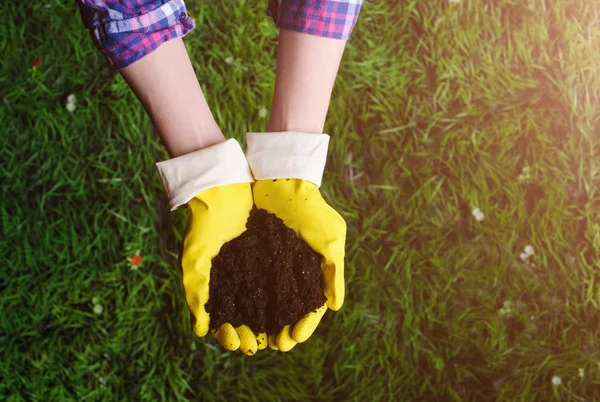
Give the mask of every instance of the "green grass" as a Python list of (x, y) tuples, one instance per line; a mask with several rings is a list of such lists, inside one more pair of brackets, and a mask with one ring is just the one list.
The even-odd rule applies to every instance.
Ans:
[[(82, 26), (75, 4), (49, 0), (41, 2), (6, 2), (0, 14), (0, 146), (1, 162), (0, 401), (160, 400), (430, 400), (499, 401), (598, 400), (600, 396), (600, 30), (600, 7), (595, 1), (494, 0), (366, 2), (344, 57), (325, 128), (332, 138), (322, 194), (348, 221), (346, 301), (339, 313), (328, 312), (313, 338), (286, 354), (264, 351), (251, 358), (221, 350), (213, 340), (196, 338), (190, 329), (177, 260), (186, 211), (168, 212), (153, 163), (168, 157), (144, 112), (121, 78), (108, 69)], [(211, 107), (224, 133), (242, 140), (244, 132), (265, 130), (266, 120), (259, 117), (260, 108), (271, 104), (277, 31), (264, 13), (265, 2), (187, 2), (198, 27), (185, 41)], [(145, 261), (138, 271), (131, 270), (127, 260), (139, 249)], [(77, 109), (71, 114), (64, 107), (70, 93), (77, 95)], [(528, 244), (536, 253), (525, 262), (518, 257)], [(477, 207), (486, 215), (480, 223), (470, 212)], [(29, 68), (33, 56), (44, 60), (37, 70)], [(94, 301), (104, 306), (101, 314), (93, 313)], [(552, 386), (552, 376), (561, 376), (562, 385)]]

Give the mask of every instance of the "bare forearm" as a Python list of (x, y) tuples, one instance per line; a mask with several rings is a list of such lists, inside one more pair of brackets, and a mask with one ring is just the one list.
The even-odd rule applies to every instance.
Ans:
[(176, 157), (224, 141), (224, 137), (213, 117), (196, 77), (182, 40), (178, 38), (164, 43), (155, 51), (122, 70), (122, 74), (146, 110), (171, 156)]
[(281, 29), (279, 35), (278, 54), (275, 90), (270, 119), (267, 130), (271, 132), (284, 131), (298, 131), (310, 133), (322, 133), (333, 87), (345, 46), (346, 40), (333, 39), (315, 36)]

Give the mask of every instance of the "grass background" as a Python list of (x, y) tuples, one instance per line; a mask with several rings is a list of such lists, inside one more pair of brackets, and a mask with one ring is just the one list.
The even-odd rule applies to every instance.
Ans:
[[(325, 128), (333, 137), (322, 193), (347, 221), (347, 300), (341, 311), (327, 314), (313, 338), (286, 354), (264, 351), (251, 358), (221, 350), (213, 340), (196, 338), (191, 331), (176, 259), (185, 220), (185, 210), (169, 214), (153, 164), (168, 157), (144, 112), (119, 75), (112, 73), (94, 48), (72, 1), (45, 0), (37, 2), (4, 2), (0, 14), (0, 152), (1, 156), (0, 401), (162, 400), (497, 400), (501, 401), (600, 400), (599, 304), (600, 300), (600, 5), (590, 0), (462, 0), (458, 4), (444, 0), (367, 1), (344, 56)], [(187, 1), (198, 28), (184, 40), (213, 111), (224, 132), (241, 140), (246, 131), (262, 131), (267, 124), (258, 111), (271, 104), (277, 32), (260, 2), (225, 0), (221, 2)], [(144, 258), (140, 269), (131, 271), (129, 260), (138, 249)], [(71, 114), (64, 106), (70, 93), (77, 95), (77, 109)], [(518, 255), (530, 244), (536, 253), (524, 262)], [(477, 207), (486, 215), (480, 223), (470, 212)], [(37, 70), (30, 67), (34, 56), (43, 59)], [(94, 303), (103, 305), (102, 314), (94, 314)], [(552, 386), (553, 376), (562, 378), (560, 386)]]

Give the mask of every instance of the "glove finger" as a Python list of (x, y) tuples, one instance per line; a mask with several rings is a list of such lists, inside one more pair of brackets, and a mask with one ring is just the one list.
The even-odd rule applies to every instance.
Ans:
[(267, 338), (267, 334), (265, 333), (260, 333), (257, 338), (257, 344), (258, 350), (262, 350), (266, 348), (268, 343)]
[(291, 336), (291, 332), (290, 325), (286, 325), (280, 332), (277, 336), (276, 341), (278, 349), (283, 352), (286, 352), (292, 349), (297, 343)]
[(343, 276), (344, 276), (344, 267), (343, 260), (333, 263), (326, 262), (322, 264), (324, 283), (324, 293), (327, 299), (326, 303), (328, 308), (334, 311), (338, 311), (342, 307), (345, 296), (345, 288)]
[(307, 314), (300, 319), (294, 326), (292, 332), (292, 337), (296, 342), (301, 343), (306, 341), (314, 332), (321, 320), (327, 309), (327, 305), (325, 304), (315, 311)]
[(246, 325), (242, 325), (234, 329), (239, 337), (240, 344), (239, 348), (245, 355), (250, 356), (254, 355), (258, 349), (256, 337), (251, 329)]
[(215, 338), (222, 347), (228, 350), (233, 351), (237, 350), (240, 346), (240, 340), (238, 335), (236, 331), (230, 323), (226, 323), (221, 325), (214, 334)]
[(279, 350), (279, 349), (276, 342), (277, 336), (276, 334), (269, 334), (268, 337), (268, 345), (270, 349), (275, 350)]
[(208, 332), (209, 326), (209, 316), (207, 312), (203, 308), (195, 314), (191, 313), (190, 316), (193, 330), (196, 336), (201, 337), (205, 336)]
[(317, 235), (305, 239), (310, 246), (324, 257), (322, 265), (324, 284), (324, 293), (327, 299), (327, 307), (335, 311), (339, 310), (343, 303), (345, 296), (344, 271), (345, 244), (347, 227), (343, 217), (328, 204), (324, 203), (322, 212), (324, 221), (328, 223), (329, 230), (323, 230), (319, 227), (313, 230), (316, 233), (321, 233), (321, 236)]

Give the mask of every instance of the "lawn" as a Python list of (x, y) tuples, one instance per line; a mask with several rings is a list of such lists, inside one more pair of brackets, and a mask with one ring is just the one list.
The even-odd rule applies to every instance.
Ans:
[[(190, 328), (177, 259), (187, 212), (170, 213), (153, 163), (168, 158), (145, 113), (120, 76), (112, 72), (94, 48), (73, 1), (3, 2), (0, 15), (1, 268), (0, 273), (0, 401), (308, 400), (407, 401), (600, 401), (600, 3), (588, 0), (445, 0), (367, 1), (345, 53), (325, 128), (332, 137), (322, 194), (347, 221), (346, 273), (347, 299), (340, 312), (328, 312), (314, 336), (288, 353), (265, 350), (252, 357), (224, 351), (211, 338), (196, 338)], [(197, 29), (184, 39), (200, 81), (217, 120), (226, 135), (243, 140), (245, 132), (265, 130), (273, 86), (277, 30), (264, 14), (265, 2), (236, 1), (206, 2), (187, 0), (190, 15), (196, 19)], [(131, 257), (142, 255), (142, 266), (132, 268)], [(75, 110), (67, 110), (68, 95), (75, 94)]]

